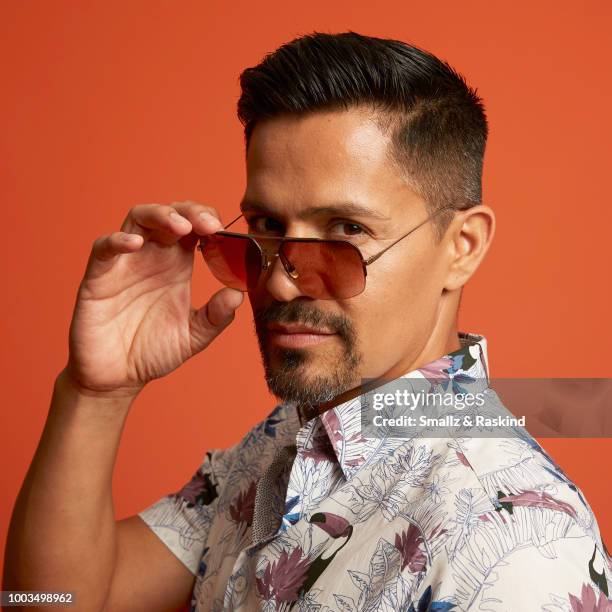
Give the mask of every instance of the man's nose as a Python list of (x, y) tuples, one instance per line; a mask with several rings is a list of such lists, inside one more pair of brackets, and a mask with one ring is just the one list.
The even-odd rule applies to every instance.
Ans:
[[(279, 301), (290, 301), (300, 296), (304, 295), (296, 283), (297, 281), (292, 278), (287, 271), (279, 255), (268, 253), (269, 268), (261, 272), (264, 277), (264, 285), (267, 292), (275, 299)], [(289, 270), (292, 269), (290, 263), (288, 263)]]

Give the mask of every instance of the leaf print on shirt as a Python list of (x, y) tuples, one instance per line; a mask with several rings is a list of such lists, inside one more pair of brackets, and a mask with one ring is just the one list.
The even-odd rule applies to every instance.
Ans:
[(408, 500), (405, 494), (401, 489), (397, 480), (394, 482), (385, 477), (385, 470), (383, 465), (377, 465), (369, 475), (369, 481), (361, 482), (358, 477), (354, 477), (350, 482), (349, 486), (342, 488), (343, 495), (348, 492), (350, 496), (347, 503), (343, 504), (352, 512), (357, 515), (357, 522), (362, 522), (367, 520), (376, 513), (381, 513), (385, 520), (391, 521), (398, 515), (400, 508), (408, 504)]
[(276, 604), (276, 609), (280, 609), (283, 602), (291, 602), (296, 600), (298, 596), (298, 591), (305, 579), (311, 562), (308, 556), (302, 557), (302, 549), (298, 545), (289, 555), (286, 550), (281, 552), (278, 560), (268, 563), (261, 577), (256, 578), (257, 589), (261, 597), (266, 600), (274, 600)]
[(598, 598), (597, 595), (591, 585), (585, 583), (582, 587), (580, 597), (569, 593), (569, 598), (571, 606), (572, 612), (612, 612), (612, 603), (601, 591)]
[[(470, 384), (476, 382), (476, 379), (464, 373), (458, 373), (450, 377), (450, 381), (453, 394), (467, 394), (467, 390), (460, 384)], [(448, 388), (449, 384), (449, 380), (441, 381), (440, 385), (445, 392)]]
[(320, 415), (320, 421), (325, 429), (330, 440), (333, 445), (338, 460), (344, 468), (354, 468), (361, 465), (364, 461), (364, 457), (361, 451), (367, 439), (362, 436), (361, 429), (361, 410), (350, 410), (355, 407), (354, 403), (343, 411), (348, 417), (344, 423), (340, 419), (336, 409), (331, 409)]
[(554, 498), (545, 491), (540, 492), (536, 491), (524, 491), (518, 494), (508, 494), (498, 491), (498, 500), (502, 508), (513, 514), (513, 506), (537, 507), (558, 510), (567, 514), (576, 520), (577, 514), (573, 507), (568, 503)]
[(455, 528), (452, 533), (451, 538), (452, 542), (449, 551), (449, 559), (452, 560), (459, 550), (463, 548), (466, 541), (471, 537), (474, 530), (482, 520), (481, 517), (492, 510), (492, 503), (486, 494), (481, 489), (476, 489), (464, 488), (459, 491), (455, 498), (454, 502), (456, 513), (454, 520)]
[(450, 493), (450, 489), (446, 485), (450, 475), (448, 472), (441, 476), (437, 473), (433, 475), (431, 480), (423, 485), (424, 489), (435, 504), (440, 504), (443, 497)]
[(456, 451), (456, 455), (461, 464), (468, 468), (473, 469), (463, 452), (459, 451)]
[(447, 370), (452, 366), (453, 360), (448, 357), (443, 357), (417, 370), (430, 382), (430, 387), (429, 392), (433, 391), (436, 386), (444, 381), (448, 381), (449, 377)]
[(205, 505), (209, 505), (218, 497), (217, 484), (213, 482), (209, 473), (202, 473), (199, 469), (189, 482), (180, 490), (172, 495), (177, 499), (181, 498), (187, 501), (187, 507), (191, 508), (197, 505), (201, 506)]
[(395, 534), (395, 545), (402, 557), (401, 572), (407, 567), (411, 573), (417, 573), (424, 570), (426, 566), (427, 558), (419, 546), (423, 543), (423, 538), (418, 528), (411, 524), (408, 529)]
[(462, 444), (465, 440), (465, 438), (453, 438), (446, 443), (448, 447), (454, 450), (454, 454), (448, 454), (445, 460), (445, 464), (450, 467), (454, 467), (460, 464), (473, 471), (473, 468), (466, 456)]
[(311, 447), (301, 453), (303, 457), (314, 459), (315, 465), (323, 461), (336, 461), (337, 459), (336, 454), (326, 431), (323, 427), (318, 427), (314, 432), (311, 441)]
[(351, 597), (337, 593), (333, 594), (339, 609), (345, 612), (373, 612), (379, 610), (393, 612), (406, 609), (410, 601), (409, 596), (413, 584), (400, 574), (400, 567), (402, 560), (400, 551), (392, 544), (381, 537), (370, 561), (368, 573), (355, 570), (347, 570), (353, 583), (360, 592), (358, 602)]
[(245, 437), (243, 441), (243, 447), (246, 447), (252, 444), (260, 441), (262, 433), (269, 438), (276, 438), (276, 426), (284, 422), (283, 413), (286, 410), (284, 404), (278, 404), (270, 414), (262, 421), (255, 426)]
[[(436, 361), (429, 365), (419, 370), (431, 384), (430, 390), (439, 385), (445, 392), (448, 388), (450, 383), (453, 393), (457, 394), (459, 393), (464, 394), (468, 391), (460, 385), (474, 383), (477, 379), (465, 373), (478, 361), (471, 354), (468, 346)], [(443, 360), (451, 361), (449, 366), (439, 373), (436, 371)], [(427, 370), (436, 364), (433, 373)]]
[(236, 524), (243, 523), (249, 526), (252, 524), (254, 510), (256, 491), (256, 482), (252, 481), (247, 489), (239, 492), (230, 505), (229, 512), (231, 518)]
[(477, 359), (473, 357), (469, 346), (465, 346), (449, 355), (452, 360), (452, 365), (449, 369), (449, 374), (454, 374), (462, 370), (464, 371), (468, 371), (477, 363)]
[(299, 512), (292, 512), (293, 508), (297, 505), (300, 499), (298, 495), (296, 495), (286, 500), (285, 505), (284, 513), (281, 520), (281, 524), (279, 530), (281, 532), (286, 531), (289, 526), (296, 524), (299, 519), (301, 515)]
[(311, 457), (305, 456), (303, 450), (299, 450), (297, 454), (291, 469), (290, 479), (285, 498), (297, 497), (293, 512), (302, 515), (307, 514), (312, 508), (317, 508), (321, 501), (326, 495), (332, 481), (335, 477), (334, 462), (326, 461), (317, 461)]
[[(423, 444), (418, 445), (412, 441), (398, 447), (391, 460), (381, 464), (392, 473), (396, 475), (400, 475), (401, 482), (412, 487), (419, 487), (423, 485), (433, 466), (440, 458), (440, 454), (434, 454), (433, 450), (428, 448)], [(385, 474), (386, 479), (390, 478)]]

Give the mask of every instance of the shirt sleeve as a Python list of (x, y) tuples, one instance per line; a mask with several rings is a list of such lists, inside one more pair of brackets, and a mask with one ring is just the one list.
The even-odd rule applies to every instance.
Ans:
[[(530, 612), (596, 612), (612, 611), (612, 601), (608, 598), (612, 589), (611, 575), (612, 561), (592, 536), (576, 525), (571, 517), (564, 513), (531, 507), (525, 508), (515, 507), (512, 514), (498, 515), (509, 529), (495, 533), (492, 529), (475, 527), (478, 537), (466, 538), (450, 562), (445, 555), (439, 555), (437, 564), (424, 576), (415, 596), (412, 609), (505, 612), (513, 611)], [(486, 526), (495, 519), (490, 514)]]
[(214, 449), (207, 452), (201, 464), (187, 483), (177, 492), (168, 494), (137, 514), (190, 571), (195, 576), (204, 550), (212, 522), (216, 514), (218, 499), (224, 487), (227, 473), (226, 465), (228, 450)]
[(490, 575), (477, 600), (480, 605), (474, 605), (474, 610), (483, 609), (488, 603), (493, 610), (513, 610), (545, 612), (558, 612), (568, 610), (612, 610), (612, 602), (608, 597), (610, 587), (608, 562), (591, 538), (575, 536), (563, 538), (542, 547), (532, 546), (516, 552), (508, 559), (507, 565), (499, 564)]

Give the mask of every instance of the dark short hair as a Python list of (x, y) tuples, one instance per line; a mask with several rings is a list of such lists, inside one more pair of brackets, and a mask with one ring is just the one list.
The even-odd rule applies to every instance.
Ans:
[[(483, 161), (488, 129), (483, 103), (476, 90), (468, 86), (464, 78), (448, 64), (427, 51), (401, 41), (367, 36), (348, 31), (335, 34), (315, 32), (290, 41), (267, 55), (258, 65), (245, 69), (240, 76), (241, 94), (237, 105), (238, 117), (244, 127), (246, 152), (254, 128), (260, 120), (286, 114), (300, 114), (365, 106), (375, 110), (376, 123), (386, 132), (391, 129), (390, 159), (405, 176), (409, 184), (424, 200), (431, 211), (443, 206), (461, 208), (481, 202)], [(442, 235), (452, 215), (441, 213), (437, 218), (438, 238)]]

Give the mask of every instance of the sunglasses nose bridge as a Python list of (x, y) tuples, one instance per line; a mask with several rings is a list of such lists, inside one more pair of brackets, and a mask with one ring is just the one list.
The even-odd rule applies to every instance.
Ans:
[(290, 277), (294, 279), (297, 279), (299, 275), (296, 269), (291, 263), (282, 253), (281, 248), (271, 253), (265, 249), (262, 248), (262, 272), (266, 272), (272, 264), (273, 258), (279, 257), (285, 270)]

